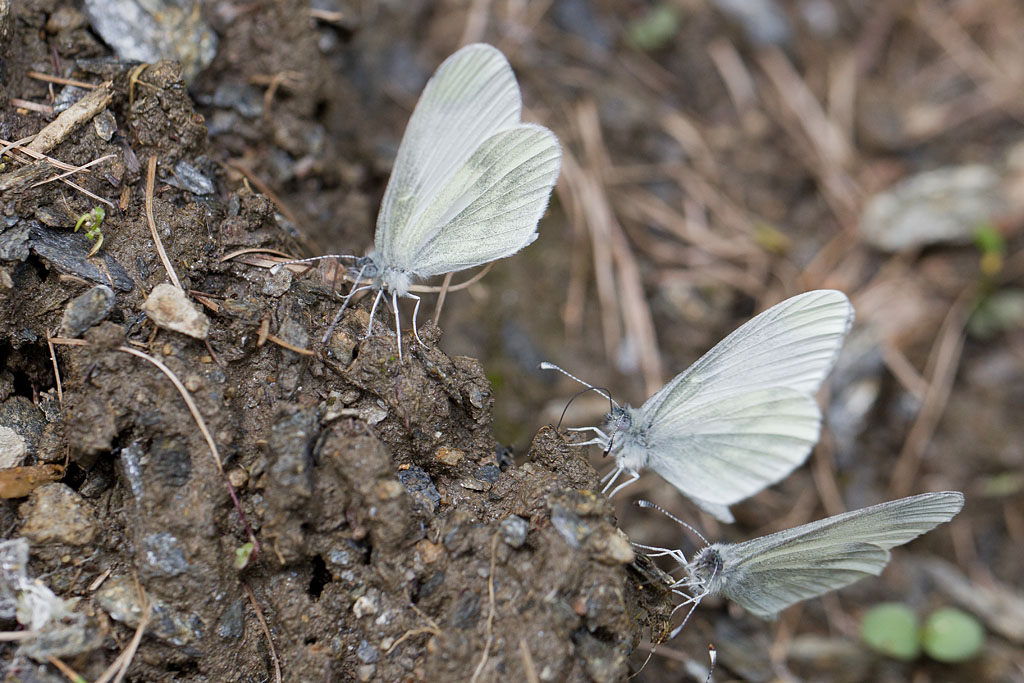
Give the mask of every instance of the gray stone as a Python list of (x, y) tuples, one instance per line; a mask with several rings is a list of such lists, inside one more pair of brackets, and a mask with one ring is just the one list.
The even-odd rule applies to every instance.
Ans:
[(379, 654), (377, 649), (370, 643), (364, 639), (360, 643), (357, 649), (357, 657), (364, 663), (369, 664), (374, 663), (378, 660)]
[(213, 182), (194, 166), (183, 160), (178, 160), (173, 169), (173, 176), (166, 179), (166, 183), (200, 196), (212, 194), (215, 190)]
[(514, 548), (519, 548), (523, 546), (525, 542), (529, 528), (529, 523), (520, 516), (512, 515), (501, 521), (499, 528), (505, 543)]
[(1008, 202), (1003, 190), (1001, 176), (988, 166), (975, 164), (931, 170), (905, 179), (886, 192), (874, 196), (867, 203), (860, 222), (860, 232), (868, 244), (885, 252), (900, 252), (940, 243), (966, 244), (972, 241), (979, 226), (992, 223), (1007, 211)]
[(179, 540), (169, 532), (160, 532), (144, 536), (141, 543), (146, 568), (150, 574), (168, 576), (176, 576), (184, 574), (189, 570), (190, 566)]
[(91, 327), (105, 319), (113, 309), (115, 302), (115, 295), (112, 289), (105, 285), (97, 285), (69, 302), (65, 308), (62, 318), (60, 331), (63, 336), (73, 338), (78, 337)]
[(116, 120), (113, 114), (110, 110), (106, 109), (94, 117), (93, 122), (93, 127), (98, 137), (105, 141), (109, 141), (117, 130), (117, 125)]
[(175, 60), (182, 65), (186, 82), (190, 81), (212, 62), (217, 50), (217, 36), (204, 20), (196, 0), (86, 0), (84, 8), (93, 28), (122, 60), (151, 63), (163, 60)]

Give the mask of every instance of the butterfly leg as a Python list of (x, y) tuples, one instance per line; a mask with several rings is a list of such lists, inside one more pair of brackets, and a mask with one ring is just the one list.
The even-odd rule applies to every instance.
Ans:
[(413, 311), (412, 322), (414, 335), (418, 343), (425, 348), (429, 348), (422, 340), (418, 334), (417, 319), (418, 312), (421, 302), (421, 297), (410, 294), (406, 296), (415, 300), (414, 313)]
[(584, 442), (574, 443), (567, 444), (571, 447), (579, 447), (593, 445), (604, 445), (604, 442), (600, 438), (596, 438)]
[(624, 468), (618, 466), (613, 469), (600, 480), (606, 485), (602, 488), (602, 493), (605, 493), (614, 483), (617, 478), (621, 475), (624, 470)]
[(567, 431), (574, 432), (592, 432), (596, 434), (601, 438), (607, 441), (609, 438), (602, 430), (596, 427), (582, 427), (580, 428), (568, 428)]
[(383, 295), (383, 288), (377, 292), (378, 293), (371, 308), (370, 317), (367, 334), (367, 338), (373, 335), (373, 322), (378, 305)]
[(694, 596), (692, 596), (673, 609), (673, 613), (680, 608), (688, 604), (692, 604), (689, 610), (681, 623), (669, 634), (669, 640), (673, 639), (683, 630), (696, 608), (707, 593), (706, 590)]
[(398, 353), (400, 361), (403, 362), (400, 318), (398, 304), (397, 292), (392, 292), (392, 304), (395, 321), (396, 336)]
[(685, 566), (687, 561), (681, 550), (677, 549), (671, 549), (645, 545), (633, 542), (633, 547), (643, 550), (645, 555), (649, 557), (657, 557), (668, 556)]
[[(617, 486), (608, 493), (607, 496), (610, 500), (619, 491), (634, 483), (640, 477), (639, 473), (628, 471), (630, 478)], [(607, 489), (611, 484), (610, 482), (605, 488)]]
[(345, 298), (342, 305), (335, 316), (322, 339), (322, 343), (326, 344), (338, 322), (339, 322), (351, 299), (354, 294), (359, 291), (364, 291), (373, 287), (370, 285), (360, 287), (353, 285), (353, 288)]

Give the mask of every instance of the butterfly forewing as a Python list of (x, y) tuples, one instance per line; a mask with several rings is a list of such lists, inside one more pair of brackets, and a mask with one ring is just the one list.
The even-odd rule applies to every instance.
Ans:
[(786, 300), (763, 312), (733, 332), (648, 400), (641, 409), (655, 427), (683, 403), (704, 403), (760, 389), (786, 387), (807, 394), (816, 392), (836, 360), (842, 342), (853, 321), (853, 309), (845, 295), (837, 290), (815, 290)]
[(511, 255), (531, 243), (536, 237), (536, 225), (545, 209), (560, 168), (561, 151), (554, 133), (538, 125), (522, 124), (497, 133), (483, 143), (424, 211), (424, 220), (445, 226), (416, 253), (415, 272), (424, 277), (461, 270)]
[(853, 309), (844, 293), (833, 290), (817, 290), (793, 297), (763, 312), (728, 336), (648, 400), (640, 409), (638, 432), (644, 435), (649, 466), (722, 521), (732, 522), (731, 514), (722, 507), (744, 499), (783, 478), (804, 461), (819, 436), (821, 415), (813, 395), (834, 363), (853, 318)]
[(722, 559), (721, 592), (760, 616), (770, 616), (793, 603), (843, 587), (865, 576), (881, 574), (889, 559), (889, 549), (906, 543), (942, 523), (950, 521), (963, 507), (963, 495), (958, 492), (938, 492), (909, 497), (838, 515), (742, 543), (715, 545)]
[(406, 267), (402, 259), (411, 257), (441, 226), (424, 222), (420, 218), (425, 207), (486, 140), (498, 132), (518, 124), (521, 116), (520, 92), (512, 70), (501, 52), (489, 45), (475, 44), (463, 48), (445, 60), (427, 84), (404, 134), (378, 216), (375, 247), (385, 264)]
[(818, 437), (820, 426), (820, 412), (814, 398), (787, 388), (764, 389), (706, 403), (686, 403), (667, 416), (648, 435), (649, 467), (699, 504), (729, 505), (744, 499), (784, 477), (803, 462)]

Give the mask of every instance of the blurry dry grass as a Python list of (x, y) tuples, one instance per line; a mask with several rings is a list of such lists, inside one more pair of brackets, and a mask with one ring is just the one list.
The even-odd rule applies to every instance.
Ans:
[[(685, 323), (651, 307), (668, 283), (688, 287), (696, 296), (723, 289), (761, 309), (785, 297), (815, 287), (837, 287), (851, 295), (862, 326), (876, 330), (884, 363), (899, 386), (919, 400), (894, 464), (879, 474), (881, 495), (902, 496), (919, 490), (922, 461), (945, 412), (964, 350), (966, 323), (983, 279), (979, 268), (937, 263), (944, 255), (881, 255), (862, 244), (856, 228), (867, 198), (912, 171), (978, 160), (1000, 167), (1005, 162), (1006, 132), (1024, 120), (1024, 6), (1013, 0), (875, 2), (844, 13), (855, 20), (826, 41), (800, 36), (788, 50), (752, 46), (702, 1), (675, 3), (686, 19), (671, 48), (649, 55), (622, 46), (621, 29), (642, 11), (597, 2), (600, 17), (618, 22), (614, 48), (596, 47), (547, 18), (552, 3), (472, 1), (463, 39), (493, 39), (508, 53), (538, 118), (555, 130), (566, 149), (558, 196), (572, 229), (572, 254), (561, 306), (567, 344), (583, 350), (586, 302), (596, 298), (605, 361), (627, 376), (637, 368), (645, 397), (696, 356), (680, 357), (658, 337)], [(819, 448), (810, 465), (814, 486), (792, 501), (768, 492), (760, 498), (780, 514), (763, 531), (794, 525), (846, 508), (828, 444)], [(823, 602), (830, 622), (841, 633), (856, 629), (834, 598)], [(780, 623), (774, 653), (793, 633), (797, 611)], [(1020, 281), (1010, 265), (1023, 262), (1024, 252), (1010, 252), (1000, 282)], [(1021, 206), (1015, 206), (1013, 219), (998, 228), (1010, 239), (1020, 231)], [(663, 484), (649, 477), (637, 486), (640, 495), (658, 496)], [(1021, 514), (1007, 509), (1007, 525), (1022, 542)], [(963, 568), (979, 579), (976, 561)], [(718, 532), (713, 521), (704, 519), (710, 535)], [(970, 554), (961, 541), (957, 555)]]

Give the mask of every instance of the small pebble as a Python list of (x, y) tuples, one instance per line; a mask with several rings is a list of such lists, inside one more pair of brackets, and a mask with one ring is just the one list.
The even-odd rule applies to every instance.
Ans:
[(228, 480), (232, 487), (238, 490), (245, 486), (248, 481), (248, 473), (244, 470), (240, 468), (231, 469), (227, 474)]
[(95, 116), (93, 120), (93, 127), (98, 137), (105, 141), (110, 141), (113, 136), (117, 131), (117, 124), (114, 115), (108, 110), (104, 110)]
[(0, 469), (15, 467), (22, 465), (28, 450), (27, 445), (23, 437), (11, 428), (4, 426), (0, 426)]
[(435, 453), (435, 459), (442, 464), (454, 467), (460, 463), (464, 457), (464, 453), (460, 449), (445, 447), (440, 447)]
[(62, 336), (72, 338), (78, 337), (88, 329), (105, 319), (113, 309), (115, 302), (115, 296), (113, 290), (105, 285), (98, 285), (71, 300), (66, 306), (62, 317), (60, 330)]
[(97, 522), (89, 506), (79, 494), (65, 484), (57, 483), (49, 483), (34, 490), (27, 501), (19, 509), (19, 514), (26, 520), (20, 531), (21, 535), (36, 543), (44, 544), (54, 542), (72, 545), (85, 545), (91, 543), (97, 532)]
[(444, 556), (445, 552), (444, 546), (440, 544), (436, 544), (424, 538), (416, 544), (416, 549), (422, 560), (425, 564), (432, 564), (436, 562)]
[(163, 282), (155, 287), (144, 304), (144, 310), (157, 326), (166, 329), (179, 332), (198, 339), (206, 339), (209, 333), (210, 322), (206, 315), (199, 311), (187, 297), (183, 290)]
[(526, 540), (529, 527), (529, 523), (520, 516), (512, 515), (501, 521), (499, 527), (502, 537), (506, 544), (514, 548), (519, 548), (523, 546)]
[(984, 165), (974, 164), (935, 169), (906, 178), (887, 191), (873, 196), (866, 204), (860, 220), (860, 232), (869, 245), (886, 252), (900, 252), (940, 243), (970, 244), (979, 226), (997, 221), (1007, 210), (1007, 199), (1003, 193), (1001, 177), (996, 171)]
[(379, 654), (376, 648), (371, 643), (364, 639), (360, 643), (357, 649), (357, 657), (363, 662), (367, 664), (375, 663), (378, 659)]
[(379, 608), (378, 600), (369, 595), (363, 595), (356, 599), (352, 609), (354, 614), (357, 618), (361, 618), (365, 616), (376, 614)]

